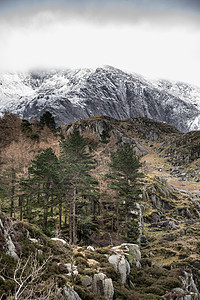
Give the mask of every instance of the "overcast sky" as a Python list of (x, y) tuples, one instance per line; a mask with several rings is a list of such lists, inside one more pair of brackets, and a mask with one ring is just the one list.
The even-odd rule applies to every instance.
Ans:
[(136, 73), (153, 78), (159, 78), (172, 79), (200, 85), (200, 0), (92, 0), (0, 0), (0, 71), (26, 71), (31, 69), (96, 67), (106, 65), (111, 65), (126, 71)]

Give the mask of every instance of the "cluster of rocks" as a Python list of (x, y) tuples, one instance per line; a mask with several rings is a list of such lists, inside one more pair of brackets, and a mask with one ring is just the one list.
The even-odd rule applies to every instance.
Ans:
[(114, 289), (112, 279), (107, 277), (104, 273), (98, 273), (93, 276), (94, 277), (86, 275), (82, 277), (81, 278), (81, 282), (84, 287), (88, 290), (92, 291), (95, 295), (99, 296), (103, 296), (106, 300), (112, 300), (114, 295)]
[(191, 179), (193, 180), (191, 181), (199, 182), (200, 180), (199, 181), (200, 176), (200, 172), (198, 168), (195, 169), (195, 168), (184, 169), (183, 167), (177, 166), (174, 168), (169, 169), (170, 173), (173, 177), (177, 177), (178, 178), (182, 181), (187, 181)]
[[(118, 246), (112, 247), (113, 254), (108, 257), (108, 261), (114, 268), (116, 272), (119, 276), (122, 284), (125, 284), (127, 280), (127, 276), (129, 275), (132, 263), (133, 265), (134, 263), (137, 267), (141, 267), (140, 261), (141, 259), (141, 254), (139, 246), (136, 244), (125, 243)], [(104, 273), (98, 273), (93, 276), (94, 277), (86, 275), (81, 278), (81, 283), (86, 289), (91, 290), (94, 294), (105, 297), (106, 300), (112, 300), (114, 295), (114, 289), (112, 279), (107, 277)]]
[(176, 230), (180, 228), (178, 225), (179, 225), (179, 223), (178, 221), (174, 221), (164, 216), (160, 216), (159, 214), (154, 213), (152, 217), (152, 220), (156, 222), (152, 222), (149, 226), (151, 228), (148, 230), (152, 231), (167, 230)]
[(183, 271), (183, 275), (178, 277), (181, 279), (183, 286), (182, 288), (173, 288), (170, 292), (166, 292), (166, 294), (162, 297), (166, 300), (180, 299), (181, 300), (199, 300), (200, 298), (200, 294), (194, 280), (193, 275), (191, 271), (189, 272)]
[[(66, 133), (67, 135), (72, 132), (75, 129), (79, 130), (82, 133), (87, 132), (91, 133), (99, 139), (97, 140), (104, 142), (108, 142), (109, 138), (113, 135), (115, 139), (115, 143), (118, 145), (123, 145), (124, 143), (128, 143), (132, 145), (133, 149), (138, 156), (140, 156), (144, 155), (148, 153), (148, 150), (138, 141), (134, 138), (127, 135), (125, 131), (118, 125), (120, 125), (120, 121), (112, 118), (110, 117), (102, 117), (100, 118), (96, 118), (92, 120), (89, 119), (84, 121), (80, 121), (75, 123), (68, 124), (66, 127)], [(117, 125), (119, 126), (114, 126)]]
[(1, 245), (8, 255), (12, 256), (15, 260), (19, 260), (19, 256), (17, 255), (17, 251), (15, 245), (13, 241), (13, 238), (15, 234), (13, 226), (13, 221), (9, 219), (5, 216), (2, 217), (4, 218), (0, 218), (0, 235)]

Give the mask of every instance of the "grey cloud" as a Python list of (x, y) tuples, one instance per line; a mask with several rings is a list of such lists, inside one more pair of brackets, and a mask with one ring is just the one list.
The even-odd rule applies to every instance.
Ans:
[[(72, 0), (39, 0), (14, 0), (0, 0), (0, 18), (3, 23), (9, 24), (12, 26), (17, 23), (24, 25), (31, 25), (38, 14), (44, 14), (43, 26), (48, 26), (48, 22), (58, 21), (79, 20), (96, 23), (102, 25), (110, 23), (117, 24), (121, 23), (126, 24), (148, 23), (152, 26), (186, 26), (190, 25), (199, 28), (200, 24), (200, 1), (194, 0), (100, 0)], [(3, 10), (7, 8), (7, 11)]]

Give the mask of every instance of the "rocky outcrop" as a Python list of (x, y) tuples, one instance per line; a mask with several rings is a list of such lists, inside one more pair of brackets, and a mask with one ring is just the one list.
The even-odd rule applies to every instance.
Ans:
[(65, 130), (67, 135), (73, 132), (74, 129), (79, 130), (81, 134), (87, 133), (93, 134), (99, 142), (108, 143), (111, 136), (115, 139), (115, 143), (119, 146), (128, 143), (131, 145), (137, 156), (141, 156), (147, 154), (148, 150), (135, 138), (131, 137), (128, 133), (129, 129), (134, 128), (137, 123), (137, 120), (130, 120), (130, 125), (127, 119), (127, 128), (128, 129), (124, 130), (124, 125), (121, 126), (121, 121), (108, 117), (98, 117), (96, 118), (92, 118), (74, 123), (71, 123), (65, 126)]
[[(171, 170), (171, 172), (179, 177), (187, 178), (187, 176), (190, 177), (189, 174), (193, 176), (198, 178), (199, 173), (198, 167), (196, 170), (195, 166), (192, 166), (191, 169), (187, 169), (185, 173), (184, 168), (184, 167), (188, 166), (193, 162), (200, 158), (200, 150), (199, 146), (200, 140), (200, 132), (198, 131), (194, 131), (178, 135), (174, 138), (169, 140), (161, 145), (160, 148), (163, 152), (171, 164), (176, 167)], [(181, 167), (183, 168), (178, 168)]]
[(190, 273), (185, 271), (184, 270), (183, 276), (180, 277), (180, 278), (182, 281), (184, 290), (186, 290), (191, 297), (191, 299), (199, 300), (200, 298), (200, 294), (196, 285), (194, 281), (193, 275), (191, 271)]
[(19, 257), (16, 252), (17, 252), (16, 249), (14, 242), (13, 244), (12, 236), (14, 233), (13, 225), (11, 220), (5, 217), (4, 218), (0, 218), (0, 230), (1, 246), (5, 249), (7, 254), (11, 256), (16, 260), (20, 259), (19, 258)]
[(70, 286), (65, 286), (63, 290), (64, 297), (66, 297), (63, 299), (70, 300), (82, 300), (79, 296), (75, 290), (74, 292), (74, 289)]
[(120, 275), (121, 281), (123, 284), (126, 283), (127, 277), (129, 275), (131, 266), (130, 265), (134, 264), (138, 267), (141, 267), (140, 261), (141, 259), (141, 254), (139, 246), (136, 244), (126, 243), (124, 243), (119, 246), (112, 247), (112, 250), (116, 253), (111, 255), (108, 259), (109, 263), (112, 264), (116, 272)]
[(112, 300), (113, 298), (114, 292), (113, 283), (112, 285), (112, 280), (111, 278), (107, 278), (105, 274), (101, 273), (97, 274), (95, 274), (93, 278), (93, 282), (92, 287), (93, 292), (97, 295), (105, 297), (106, 300)]
[(92, 277), (87, 275), (82, 277), (81, 278), (81, 282), (83, 286), (87, 289), (92, 291), (95, 295), (99, 296), (103, 296), (106, 300), (112, 300), (114, 295), (114, 289), (112, 281), (112, 279), (107, 277), (104, 273), (97, 273), (99, 274), (94, 274), (93, 279)]
[(116, 272), (120, 274), (120, 276), (122, 284), (124, 284), (126, 283), (127, 275), (129, 275), (130, 271), (130, 265), (128, 261), (126, 259), (124, 255), (118, 254), (114, 254), (109, 257), (109, 264), (110, 262), (113, 266)]
[(200, 294), (195, 283), (193, 278), (193, 274), (191, 272), (189, 273), (185, 271), (183, 272), (183, 276), (180, 276), (180, 278), (183, 284), (183, 287), (181, 288), (173, 288), (170, 292), (166, 292), (166, 294), (162, 297), (166, 300), (180, 299), (183, 300), (199, 300), (200, 298)]

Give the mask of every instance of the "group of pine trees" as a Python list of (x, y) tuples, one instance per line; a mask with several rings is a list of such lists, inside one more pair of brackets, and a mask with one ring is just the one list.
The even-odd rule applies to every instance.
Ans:
[[(28, 174), (27, 178), (22, 178), (20, 182), (20, 192), (18, 195), (18, 212), (17, 216), (21, 220), (27, 220), (40, 226), (46, 234), (51, 235), (53, 229), (57, 227), (60, 232), (65, 230), (69, 239), (69, 242), (75, 244), (83, 238), (88, 236), (100, 226), (98, 219), (103, 213), (102, 205), (100, 205), (100, 195), (98, 182), (91, 174), (91, 170), (96, 168), (96, 163), (94, 157), (88, 144), (88, 140), (82, 136), (78, 130), (74, 130), (65, 140), (60, 141), (61, 154), (58, 158), (54, 151), (50, 148), (45, 149), (42, 153), (36, 156), (28, 170)], [(132, 241), (136, 238), (137, 226), (132, 211), (134, 211), (136, 202), (139, 198), (140, 190), (137, 179), (142, 175), (138, 171), (141, 165), (129, 144), (124, 144), (115, 152), (111, 154), (109, 167), (110, 171), (104, 178), (109, 181), (109, 188), (114, 191), (111, 199), (114, 221), (112, 229), (118, 236), (123, 236), (127, 241)], [(8, 195), (5, 181), (0, 192), (2, 210)], [(9, 209), (13, 211), (14, 201), (12, 194)]]

